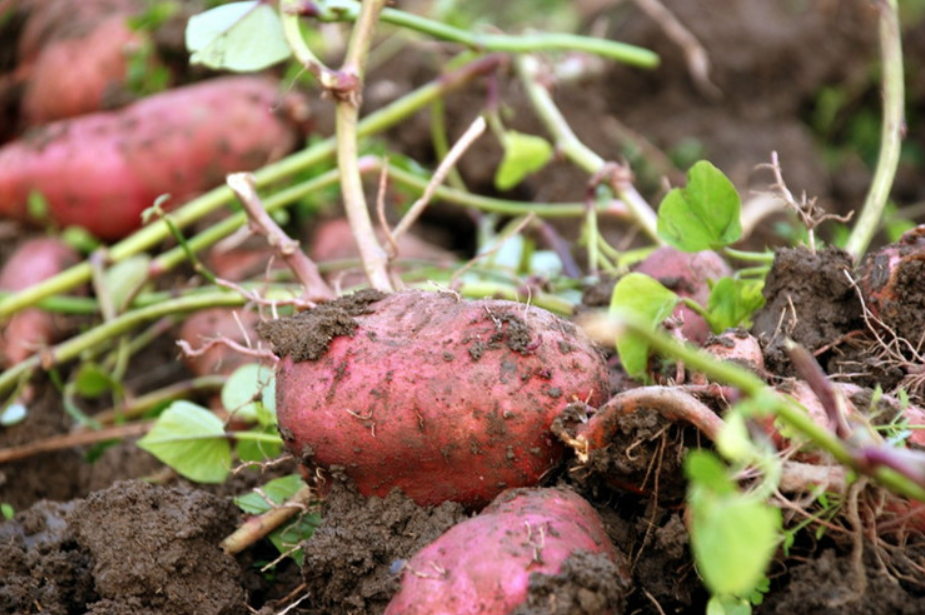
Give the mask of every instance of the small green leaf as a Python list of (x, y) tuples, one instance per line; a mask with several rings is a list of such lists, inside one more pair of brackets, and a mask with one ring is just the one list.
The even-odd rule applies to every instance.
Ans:
[(260, 490), (262, 494), (254, 491), (234, 498), (234, 503), (246, 513), (253, 515), (258, 515), (268, 511), (275, 505), (281, 504), (291, 497), (305, 485), (299, 474), (292, 474), (269, 481)]
[(705, 450), (693, 450), (686, 457), (684, 463), (685, 474), (692, 485), (696, 485), (718, 494), (736, 494), (736, 484), (729, 478), (727, 468), (715, 454)]
[[(274, 442), (267, 442), (260, 440), (252, 440), (241, 438), (236, 441), (235, 452), (240, 460), (246, 462), (260, 462), (275, 458), (280, 454), (282, 447), (282, 441)], [(267, 426), (262, 433), (269, 433), (279, 436), (275, 426)]]
[(708, 162), (700, 160), (687, 173), (688, 185), (684, 188), (675, 188), (666, 195), (659, 208), (657, 230), (660, 237), (675, 248), (687, 252), (694, 252), (710, 249), (718, 249), (735, 242), (741, 235), (740, 211), (741, 201), (736, 189), (720, 170)]
[[(664, 321), (673, 311), (678, 301), (678, 296), (651, 277), (640, 273), (631, 273), (621, 278), (615, 286), (610, 305), (610, 313), (618, 316), (622, 312), (628, 312), (650, 324), (653, 329)], [(649, 352), (648, 343), (640, 337), (631, 333), (625, 333), (616, 339), (616, 347), (625, 370), (632, 378), (645, 378)]]
[[(261, 493), (254, 492), (234, 498), (235, 503), (246, 513), (253, 515), (258, 515), (268, 511), (275, 505), (282, 504), (305, 485), (300, 476), (293, 474), (271, 481), (261, 488)], [(271, 541), (281, 553), (290, 551), (301, 542), (309, 538), (320, 521), (320, 516), (315, 513), (303, 514), (297, 523), (288, 525), (272, 533), (269, 537)], [(301, 566), (304, 557), (300, 549), (291, 553), (294, 560)]]
[(5, 502), (0, 504), (0, 515), (6, 520), (10, 520), (14, 518), (15, 514), (15, 510), (11, 504)]
[(727, 413), (725, 422), (717, 437), (716, 444), (718, 450), (727, 460), (742, 462), (749, 462), (755, 456), (755, 449), (748, 432), (743, 413), (734, 411)]
[(235, 370), (223, 386), (221, 393), (222, 404), (225, 409), (239, 419), (263, 425), (275, 425), (275, 379), (273, 369), (257, 364), (246, 364)]
[(741, 598), (746, 597), (761, 586), (768, 566), (782, 538), (780, 511), (751, 495), (739, 492), (722, 464), (714, 454), (703, 451), (694, 451), (685, 459), (685, 471), (689, 479), (688, 500), (691, 517), (690, 528), (692, 549), (698, 570), (710, 592), (715, 595)]
[(176, 401), (163, 412), (150, 432), (137, 443), (139, 447), (147, 451), (188, 479), (204, 483), (222, 483), (227, 476), (231, 465), (231, 449), (222, 421), (207, 409), (187, 401)]
[(214, 69), (248, 72), (261, 70), (289, 58), (292, 52), (285, 40), (279, 15), (270, 4), (254, 0), (225, 4), (190, 18), (186, 31), (186, 45), (191, 54), (190, 63), (201, 64)]
[(543, 168), (552, 159), (553, 151), (551, 144), (541, 137), (521, 133), (511, 130), (503, 134), (504, 157), (496, 172), (495, 179), (495, 187), (500, 190), (507, 190), (519, 184), (526, 176)]
[(97, 364), (88, 362), (81, 365), (74, 380), (76, 392), (81, 396), (85, 398), (94, 399), (119, 388), (119, 384), (110, 374)]
[(751, 327), (751, 316), (764, 305), (765, 301), (762, 291), (764, 284), (761, 280), (734, 279), (729, 277), (724, 277), (715, 282), (711, 289), (708, 305), (708, 320), (714, 333), (719, 333), (733, 327)]
[(149, 269), (151, 258), (148, 254), (138, 254), (123, 260), (115, 264), (106, 271), (106, 287), (112, 303), (120, 314), (125, 311), (129, 303), (149, 279)]

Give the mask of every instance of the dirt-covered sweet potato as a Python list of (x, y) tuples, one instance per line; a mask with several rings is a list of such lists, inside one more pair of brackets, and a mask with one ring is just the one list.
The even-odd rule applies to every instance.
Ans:
[[(560, 578), (555, 596), (545, 595), (539, 600), (543, 608), (534, 612), (619, 612), (628, 583), (621, 556), (609, 540), (599, 516), (587, 502), (575, 493), (559, 489), (516, 489), (503, 493), (479, 515), (456, 525), (404, 563), (400, 589), (385, 611), (387, 615), (505, 615), (527, 605), (532, 593), (543, 594), (544, 578), (562, 574), (570, 558), (583, 557), (586, 564), (597, 567), (592, 574), (584, 575), (590, 587), (580, 581), (568, 586), (568, 577)], [(548, 610), (551, 597), (584, 608)]]
[(597, 405), (609, 395), (605, 365), (592, 343), (569, 323), (543, 310), (512, 302), (491, 300), (467, 301), (453, 294), (410, 291), (386, 295), (366, 290), (306, 312), (294, 318), (261, 323), (258, 329), (282, 358), (277, 369), (277, 408), (280, 430), (289, 449), (303, 461), (308, 475), (338, 467), (355, 480), (362, 494), (383, 496), (396, 486), (422, 506), (450, 500), (473, 506), (484, 505), (506, 488), (533, 485), (562, 458), (563, 450), (548, 431), (553, 420), (568, 403), (576, 399)]
[(296, 145), (298, 135), (291, 120), (279, 111), (298, 109), (299, 105), (280, 104), (276, 82), (260, 77), (226, 77), (162, 93), (140, 101), (117, 113), (99, 113), (54, 123), (29, 131), (22, 139), (0, 148), (0, 215), (25, 220), (30, 193), (41, 193), (47, 201), (50, 218), (60, 225), (80, 225), (103, 239), (118, 239), (140, 226), (140, 214), (164, 193), (172, 194), (172, 205), (222, 183), (228, 173), (254, 169), (289, 152)]
[[(79, 257), (74, 250), (57, 238), (46, 237), (28, 240), (19, 245), (0, 271), (0, 290), (9, 291), (23, 290), (56, 274), (79, 261)], [(6, 323), (0, 323), (0, 364), (8, 366), (18, 363), (53, 341), (56, 336), (55, 320), (52, 314), (37, 308), (28, 308), (14, 315)]]
[[(706, 307), (710, 294), (709, 280), (716, 280), (731, 274), (731, 268), (717, 253), (710, 251), (687, 253), (668, 246), (656, 249), (636, 267), (635, 271), (651, 276), (682, 297), (688, 297)], [(683, 304), (679, 304), (673, 315), (683, 319), (682, 332), (687, 340), (700, 345), (711, 335), (711, 329), (705, 319)]]

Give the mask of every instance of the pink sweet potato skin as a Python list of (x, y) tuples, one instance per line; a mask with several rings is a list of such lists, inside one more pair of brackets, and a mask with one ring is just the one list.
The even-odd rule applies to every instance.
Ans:
[(552, 421), (568, 403), (578, 398), (596, 406), (608, 396), (607, 368), (591, 343), (570, 324), (544, 311), (512, 302), (488, 300), (466, 301), (452, 294), (410, 291), (389, 295), (368, 307), (375, 312), (354, 317), (358, 326), (352, 336), (335, 337), (320, 359), (297, 362), (286, 356), (277, 369), (277, 408), (280, 430), (290, 450), (305, 462), (308, 476), (317, 468), (342, 467), (364, 495), (384, 496), (396, 486), (421, 505), (435, 505), (450, 499), (471, 506), (482, 506), (507, 487), (530, 486), (562, 458), (563, 449), (548, 432)]
[(31, 131), (21, 140), (0, 148), (0, 215), (22, 220), (27, 219), (27, 204), (30, 191), (40, 192), (48, 202), (50, 217), (60, 225), (80, 225), (106, 241), (121, 238), (141, 226), (140, 214), (162, 194), (172, 194), (172, 205), (222, 183), (227, 173), (254, 169), (289, 152), (297, 143), (297, 133), (290, 122), (273, 111), (280, 106), (275, 82), (259, 77), (226, 77), (152, 96), (116, 113), (99, 113), (54, 123)]
[(70, 37), (66, 30), (42, 48), (31, 67), (22, 102), (22, 115), (27, 124), (36, 125), (98, 111), (103, 108), (107, 93), (119, 90), (126, 76), (129, 53), (143, 44), (143, 35), (130, 29), (128, 25), (129, 13), (97, 15), (91, 14), (75, 24), (79, 28), (71, 28)]
[[(21, 244), (0, 270), (0, 290), (11, 291), (23, 290), (56, 274), (79, 261), (79, 256), (69, 246), (57, 239), (48, 237), (28, 240)], [(7, 322), (0, 324), (0, 363), (6, 366), (16, 364), (33, 354), (37, 349), (54, 341), (56, 330), (53, 316), (49, 313), (36, 308), (28, 308), (12, 316)]]
[[(657, 249), (638, 265), (635, 271), (651, 276), (682, 297), (688, 297), (705, 307), (709, 299), (710, 289), (708, 280), (717, 280), (732, 273), (731, 269), (719, 255), (711, 251), (687, 253), (666, 246)], [(679, 305), (673, 315), (683, 318), (682, 332), (688, 340), (696, 344), (703, 344), (711, 333), (710, 327), (703, 318), (684, 305)]]
[(385, 615), (507, 615), (525, 601), (531, 574), (558, 575), (566, 558), (578, 551), (604, 554), (617, 564), (619, 556), (608, 538), (598, 515), (586, 501), (574, 493), (558, 489), (518, 489), (505, 492), (479, 515), (456, 525), (411, 558), (405, 566), (400, 589), (386, 609)]

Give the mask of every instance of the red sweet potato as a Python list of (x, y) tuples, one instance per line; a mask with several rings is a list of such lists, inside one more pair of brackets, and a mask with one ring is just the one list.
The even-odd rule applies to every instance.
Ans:
[[(225, 338), (242, 345), (258, 340), (255, 330), (256, 324), (260, 321), (260, 317), (256, 312), (227, 308), (213, 308), (194, 313), (188, 316), (181, 327), (179, 337), (188, 343), (195, 351), (214, 339)], [(196, 376), (218, 374), (229, 375), (242, 365), (254, 362), (254, 358), (237, 351), (226, 345), (219, 344), (207, 349), (204, 353), (196, 356), (183, 356), (184, 363)]]
[(79, 225), (106, 240), (119, 238), (140, 227), (140, 214), (161, 194), (170, 193), (174, 204), (221, 183), (228, 173), (256, 168), (291, 151), (298, 139), (291, 122), (273, 112), (279, 106), (276, 83), (259, 77), (226, 77), (152, 96), (116, 113), (99, 113), (54, 123), (29, 132), (23, 139), (0, 148), (0, 215), (25, 220), (30, 192), (40, 192), (48, 202), (51, 218), (60, 225)]
[[(688, 253), (682, 252), (671, 247), (660, 247), (653, 252), (636, 267), (635, 271), (649, 275), (682, 297), (688, 297), (705, 307), (711, 294), (708, 280), (715, 280), (731, 274), (732, 270), (719, 255), (711, 251)], [(711, 330), (707, 322), (695, 312), (686, 306), (680, 305), (675, 309), (674, 316), (683, 318), (682, 334), (692, 343), (701, 344), (710, 336)]]
[[(54, 237), (27, 240), (21, 244), (0, 271), (0, 290), (11, 291), (23, 290), (56, 274), (79, 261), (79, 256), (67, 245)], [(0, 326), (0, 363), (9, 366), (24, 360), (42, 347), (54, 341), (57, 331), (52, 313), (35, 308), (28, 308), (16, 314)]]
[[(527, 601), (529, 587), (541, 575), (558, 575), (567, 559), (579, 552), (602, 555), (614, 565), (599, 581), (601, 586), (610, 588), (598, 594), (602, 613), (617, 611), (628, 581), (620, 556), (610, 541), (597, 514), (586, 501), (574, 493), (558, 489), (516, 489), (503, 493), (479, 515), (456, 525), (411, 558), (404, 567), (400, 589), (386, 609), (385, 615), (503, 615), (511, 613)], [(588, 588), (576, 588), (576, 593), (587, 593), (574, 597), (575, 602), (587, 601), (592, 593)]]
[(561, 459), (563, 450), (548, 431), (553, 420), (566, 405), (577, 398), (598, 405), (608, 394), (607, 371), (596, 349), (574, 326), (540, 309), (505, 301), (465, 301), (455, 295), (412, 291), (386, 295), (368, 290), (307, 312), (293, 319), (263, 323), (258, 328), (282, 358), (277, 371), (277, 408), (280, 430), (289, 449), (303, 460), (307, 475), (337, 466), (355, 480), (362, 494), (384, 496), (396, 486), (422, 506), (450, 500), (473, 506), (484, 505), (505, 488), (532, 485)]
[(28, 65), (28, 78), (22, 102), (22, 115), (27, 124), (35, 125), (101, 110), (106, 94), (119, 89), (126, 76), (129, 53), (143, 44), (145, 34), (131, 30), (128, 24), (128, 17), (142, 8), (136, 0), (46, 0), (34, 6), (19, 45), (20, 61)]

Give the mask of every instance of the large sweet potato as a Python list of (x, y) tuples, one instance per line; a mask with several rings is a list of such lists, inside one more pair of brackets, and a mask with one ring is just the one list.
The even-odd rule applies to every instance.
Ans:
[(339, 467), (358, 484), (361, 494), (383, 496), (396, 486), (422, 506), (451, 500), (474, 506), (485, 504), (506, 487), (530, 486), (559, 461), (563, 452), (548, 430), (553, 420), (568, 403), (578, 398), (596, 406), (609, 394), (606, 367), (592, 344), (570, 324), (540, 309), (505, 301), (466, 301), (455, 295), (411, 291), (387, 295), (366, 291), (314, 309), (290, 320), (264, 322), (258, 328), (283, 358), (277, 371), (277, 408), (280, 430), (290, 450), (301, 458), (311, 476), (315, 470)]
[(606, 613), (618, 610), (629, 581), (620, 556), (610, 541), (597, 514), (586, 501), (574, 493), (558, 489), (518, 489), (505, 492), (479, 515), (456, 525), (410, 559), (404, 567), (400, 590), (394, 597), (385, 611), (387, 615), (506, 615), (527, 602), (529, 588), (542, 586), (541, 577), (560, 574), (567, 560), (579, 553), (600, 555), (590, 587), (575, 583), (573, 595), (555, 595), (556, 600), (569, 600), (584, 607), (579, 610), (551, 609), (548, 601), (539, 612), (581, 612)]
[(225, 174), (256, 168), (289, 152), (297, 143), (297, 134), (288, 118), (279, 116), (273, 109), (290, 109), (290, 105), (279, 105), (276, 83), (260, 77), (228, 77), (170, 91), (140, 101), (120, 112), (94, 114), (50, 124), (29, 132), (23, 139), (0, 148), (0, 215), (27, 220), (27, 203), (31, 192), (41, 193), (48, 202), (50, 217), (60, 225), (81, 225), (103, 239), (118, 239), (140, 226), (140, 213), (162, 194), (170, 193), (175, 203), (224, 182)]

